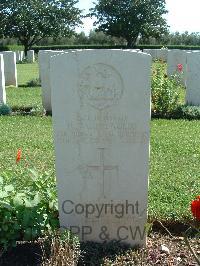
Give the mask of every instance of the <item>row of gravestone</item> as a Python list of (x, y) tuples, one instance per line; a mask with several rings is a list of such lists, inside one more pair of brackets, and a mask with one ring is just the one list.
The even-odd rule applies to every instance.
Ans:
[[(63, 230), (67, 228), (79, 236), (82, 241), (89, 241), (102, 242), (115, 240), (139, 246), (145, 245), (146, 238), (148, 184), (149, 156), (151, 106), (150, 102), (151, 88), (151, 73), (152, 57), (148, 54), (131, 50), (76, 50), (66, 52), (44, 51), (39, 54), (41, 82), (48, 82), (48, 97), (52, 105), (56, 167), (60, 225)], [(196, 53), (196, 57), (200, 58), (200, 54)]]
[[(14, 52), (8, 51), (4, 51), (6, 52), (0, 52), (0, 104), (6, 104), (6, 95), (5, 86), (13, 86), (18, 87), (17, 74), (17, 70), (16, 63), (24, 60), (25, 59), (24, 54), (24, 52), (20, 51)], [(32, 63), (35, 61), (35, 57), (33, 49), (27, 52), (27, 58), (28, 62)]]
[[(199, 62), (200, 58), (199, 59), (200, 51), (192, 52), (193, 51), (188, 52), (181, 50), (174, 50), (160, 49), (158, 50), (144, 50), (144, 52), (150, 54), (153, 59), (159, 59), (167, 61), (167, 72), (168, 76), (176, 75), (179, 76), (179, 79), (183, 86), (185, 86), (187, 90), (186, 97), (186, 103), (193, 105), (200, 105), (200, 93), (199, 76), (200, 66), (198, 67)], [(42, 90), (42, 97), (43, 105), (44, 109), (48, 112), (52, 112), (51, 100), (51, 96), (50, 73), (50, 59), (51, 57), (60, 53), (64, 53), (66, 51), (52, 51), (40, 51), (38, 56), (39, 58), (40, 75)], [(181, 72), (178, 68), (179, 65), (181, 65)], [(68, 52), (72, 52), (75, 50), (68, 50)]]
[[(78, 234), (82, 241), (91, 241), (102, 242), (115, 240), (141, 246), (146, 244), (146, 232), (145, 227), (147, 220), (148, 179), (149, 159), (150, 121), (151, 71), (152, 60), (150, 55), (132, 50), (77, 50), (65, 52), (47, 52), (48, 67), (40, 68), (40, 74), (43, 78), (47, 75), (50, 88), (53, 118), (54, 138), (56, 158), (56, 168), (59, 208), (60, 228), (69, 228), (73, 233)], [(44, 52), (39, 56), (47, 54)], [(2, 54), (0, 58), (3, 63)]]
[[(183, 86), (187, 87), (187, 71), (188, 71), (187, 67), (188, 63), (187, 62), (187, 58), (189, 57), (188, 53), (192, 53), (194, 51), (186, 50), (180, 50), (176, 49), (172, 50), (164, 49), (144, 49), (144, 52), (149, 54), (151, 55), (153, 60), (161, 60), (167, 62), (167, 75), (170, 76), (175, 75), (173, 74), (179, 75), (180, 79), (180, 83), (181, 82)], [(180, 71), (177, 67), (179, 66), (177, 65), (181, 65), (182, 66), (182, 70)], [(200, 51), (196, 51), (196, 52), (200, 52)]]
[(35, 54), (34, 50), (30, 50), (28, 51), (27, 52), (27, 57), (25, 57), (25, 55), (24, 51), (18, 51), (14, 52), (16, 53), (16, 63), (19, 63), (26, 59), (27, 59), (27, 62), (30, 63), (34, 63), (35, 61)]
[[(146, 241), (147, 207), (149, 157), (150, 123), (151, 110), (150, 106), (152, 57), (146, 53), (139, 52), (132, 50), (72, 50), (67, 52), (61, 51), (43, 51), (39, 53), (40, 74), (43, 88), (46, 88), (47, 105), (52, 108), (56, 162), (56, 169), (60, 225), (63, 230), (67, 228), (79, 236), (82, 241), (89, 241), (102, 242), (115, 240), (139, 246), (145, 245)], [(187, 54), (187, 70), (190, 76), (188, 78), (191, 87), (199, 78), (197, 61), (200, 62), (200, 53), (191, 52)], [(178, 60), (179, 65), (184, 63)]]

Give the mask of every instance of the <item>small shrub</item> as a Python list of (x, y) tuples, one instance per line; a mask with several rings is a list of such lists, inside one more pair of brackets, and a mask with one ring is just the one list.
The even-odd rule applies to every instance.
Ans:
[(6, 104), (0, 104), (0, 115), (10, 115), (12, 111), (10, 107)]
[(33, 79), (27, 82), (27, 87), (39, 87), (40, 86), (40, 82), (39, 78), (34, 78), (36, 79)]
[(162, 116), (162, 117), (166, 116), (173, 111), (178, 107), (179, 99), (179, 93), (180, 85), (176, 78), (175, 77), (171, 77), (169, 78), (163, 71), (160, 67), (157, 67), (154, 71), (152, 79), (152, 111), (153, 115)]
[(181, 105), (177, 107), (172, 113), (172, 117), (178, 119), (180, 118), (181, 119), (197, 120), (200, 119), (200, 106), (193, 106)]
[[(29, 241), (33, 240), (49, 231), (54, 230), (58, 227), (58, 219), (56, 186), (51, 184), (55, 184), (54, 178), (46, 173), (39, 175), (33, 170), (28, 170), (28, 177), (24, 177), (27, 181), (24, 183), (16, 180), (10, 176), (5, 175), (4, 177), (0, 177), (0, 215), (1, 219), (0, 224), (0, 246), (5, 250), (11, 246), (15, 246), (17, 240), (22, 240)], [(12, 180), (12, 185), (10, 180)]]

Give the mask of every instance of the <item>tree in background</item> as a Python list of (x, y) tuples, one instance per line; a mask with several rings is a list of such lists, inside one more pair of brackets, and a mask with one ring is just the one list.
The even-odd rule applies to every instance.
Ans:
[(114, 45), (112, 46), (119, 45), (125, 45), (125, 40), (123, 38), (119, 38), (112, 36), (109, 35), (104, 33), (103, 31), (99, 31), (91, 30), (89, 34), (88, 39), (90, 44), (101, 45)]
[(51, 37), (56, 38), (65, 36), (69, 36), (73, 33), (75, 26), (81, 25), (81, 10), (80, 10), (74, 6), (78, 3), (78, 0), (10, 0), (1, 0), (0, 9), (0, 13), (4, 20), (0, 22), (0, 32), (5, 37), (17, 38), (24, 47), (25, 55), (27, 52), (33, 45), (38, 43), (41, 40), (46, 37)]
[(151, 45), (166, 45), (164, 46), (171, 45), (178, 45), (195, 46), (199, 46), (200, 44), (200, 33), (198, 32), (194, 32), (190, 33), (186, 31), (182, 33), (177, 32), (173, 33), (162, 34), (159, 38), (155, 38), (149, 37), (151, 38), (146, 38), (140, 39), (140, 44)]
[(95, 16), (97, 19), (93, 26), (97, 26), (97, 30), (102, 31), (112, 36), (119, 37), (126, 39), (128, 47), (133, 47), (136, 43), (138, 37), (146, 37), (152, 36), (156, 37), (163, 33), (167, 32), (167, 26), (166, 19), (163, 18), (163, 15), (167, 13), (165, 6), (165, 0), (98, 0), (94, 8), (89, 9), (91, 10), (90, 16)]

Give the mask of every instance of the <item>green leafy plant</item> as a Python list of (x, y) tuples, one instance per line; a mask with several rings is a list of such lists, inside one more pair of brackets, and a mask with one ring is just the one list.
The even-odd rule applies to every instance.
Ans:
[(6, 104), (0, 104), (0, 115), (10, 115), (12, 111), (10, 107)]
[(42, 235), (46, 232), (58, 228), (58, 217), (57, 204), (56, 187), (51, 185), (54, 183), (53, 177), (46, 173), (42, 175), (38, 175), (37, 172), (31, 169), (27, 169), (29, 177), (26, 181), (26, 185), (24, 185), (22, 181), (21, 186), (16, 182), (11, 183), (7, 182), (8, 178), (0, 177), (0, 217), (2, 217), (0, 220), (0, 245), (3, 249), (7, 249), (10, 246), (15, 246), (17, 240), (33, 240), (37, 237)]
[(179, 101), (179, 91), (180, 85), (176, 78), (175, 77), (171, 77), (169, 78), (163, 71), (160, 67), (158, 67), (154, 70), (152, 80), (152, 111), (153, 115), (161, 116), (163, 117), (167, 116), (178, 107)]

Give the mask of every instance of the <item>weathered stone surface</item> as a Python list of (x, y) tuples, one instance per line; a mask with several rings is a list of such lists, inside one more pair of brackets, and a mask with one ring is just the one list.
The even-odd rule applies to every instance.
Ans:
[(190, 52), (192, 53), (187, 53), (187, 72), (186, 91), (186, 103), (190, 105), (200, 106), (200, 63), (200, 52)]
[(50, 57), (57, 54), (58, 53), (63, 53), (63, 51), (42, 50), (41, 50), (38, 54), (39, 66), (39, 73), (41, 82), (42, 92), (42, 101), (44, 109), (48, 112), (50, 112), (52, 111), (51, 100), (51, 93), (50, 74)]
[(119, 50), (86, 50), (61, 54), (51, 57), (50, 70), (55, 147), (56, 151), (56, 166), (59, 202), (60, 223), (62, 228), (69, 228), (80, 236), (82, 241), (93, 241), (102, 242), (106, 240), (110, 241), (115, 239), (135, 245), (144, 245), (146, 241), (145, 225), (147, 220), (147, 204), (148, 184), (150, 120), (150, 94), (151, 56), (142, 53)]
[[(167, 67), (167, 72), (168, 76), (176, 75), (177, 77), (184, 86), (186, 85), (186, 78), (187, 58), (187, 54), (185, 51), (181, 50), (176, 50), (177, 49), (173, 50), (169, 50), (168, 52)], [(178, 71), (178, 65), (181, 64), (183, 69), (182, 72)]]
[(17, 80), (17, 76), (16, 59), (16, 53), (14, 52), (8, 51), (4, 51), (6, 52), (1, 52), (0, 54), (3, 54), (4, 59), (4, 63), (5, 79), (6, 86), (8, 86), (12, 85), (16, 87), (18, 86)]
[(158, 60), (167, 61), (168, 53), (168, 49), (144, 49), (144, 53), (150, 54), (151, 55), (153, 60)]

